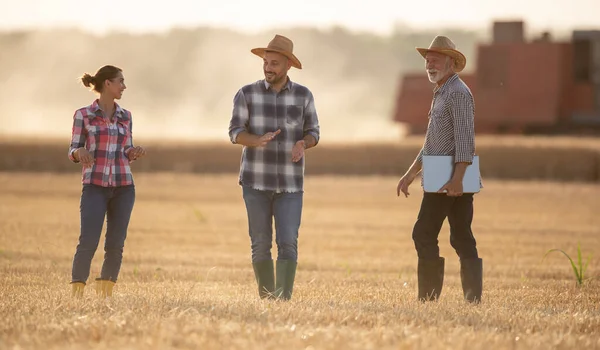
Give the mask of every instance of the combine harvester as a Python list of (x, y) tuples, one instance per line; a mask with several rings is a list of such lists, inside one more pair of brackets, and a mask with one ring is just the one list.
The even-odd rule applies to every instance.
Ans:
[[(525, 41), (523, 21), (511, 22), (493, 22), (493, 42), (477, 45), (477, 58), (468, 59), (467, 66), (474, 65), (474, 73), (460, 73), (461, 77), (470, 88), (475, 98), (476, 118), (476, 132), (487, 134), (600, 134), (600, 30), (573, 30), (570, 42), (553, 42), (547, 33), (530, 42)], [(403, 76), (395, 105), (394, 120), (405, 125), (410, 134), (422, 134), (426, 129), (433, 86), (428, 80), (424, 72), (420, 72)]]

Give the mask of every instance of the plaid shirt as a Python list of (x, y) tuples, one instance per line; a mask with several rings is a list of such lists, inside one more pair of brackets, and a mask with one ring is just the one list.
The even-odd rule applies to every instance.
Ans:
[(76, 163), (80, 163), (73, 157), (73, 152), (81, 147), (85, 147), (90, 153), (94, 159), (94, 165), (82, 169), (82, 184), (92, 184), (105, 187), (113, 187), (129, 185), (133, 185), (133, 178), (129, 164), (130, 162), (126, 155), (129, 150), (133, 147), (131, 130), (132, 124), (131, 113), (116, 104), (113, 124), (104, 115), (96, 99), (91, 105), (77, 110), (74, 115), (71, 144), (68, 154), (69, 159)]
[(471, 164), (475, 153), (474, 126), (474, 100), (470, 90), (457, 74), (453, 74), (442, 86), (434, 88), (433, 98), (429, 115), (429, 121), (423, 146), (416, 159), (421, 162), (423, 155), (454, 155), (454, 163), (463, 162)]
[(303, 139), (307, 135), (312, 135), (318, 143), (320, 134), (320, 128), (312, 94), (308, 88), (289, 80), (279, 93), (273, 91), (264, 79), (240, 88), (235, 96), (232, 116), (229, 127), (229, 135), (231, 142), (235, 144), (240, 132), (246, 131), (252, 134), (260, 135), (280, 129), (281, 133), (263, 147), (243, 147), (239, 178), (239, 184), (251, 187), (258, 190), (266, 190), (278, 192), (296, 192), (303, 191), (303, 185), (305, 164), (304, 157), (296, 163), (292, 162), (292, 149), (296, 142)]

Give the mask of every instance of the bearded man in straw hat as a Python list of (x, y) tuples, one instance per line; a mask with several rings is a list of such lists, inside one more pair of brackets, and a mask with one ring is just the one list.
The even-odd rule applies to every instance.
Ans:
[[(309, 89), (289, 79), (288, 72), (291, 67), (302, 69), (302, 65), (293, 52), (293, 41), (277, 34), (266, 47), (251, 49), (252, 53), (262, 58), (265, 78), (245, 86), (236, 93), (229, 128), (230, 142), (243, 146), (239, 179), (247, 211), (252, 254), (252, 262), (260, 298), (291, 299), (298, 260), (298, 234), (301, 221), (304, 187), (305, 151), (317, 145), (320, 135), (320, 127), (312, 93)], [(277, 261), (275, 269), (271, 253), (273, 230), (273, 218), (275, 223), (277, 251)]]
[(460, 275), (465, 299), (471, 302), (480, 302), (482, 292), (482, 261), (479, 257), (471, 226), (473, 215), (473, 193), (463, 193), (463, 179), (467, 166), (472, 163), (475, 151), (474, 132), (474, 101), (470, 90), (457, 74), (463, 70), (466, 64), (466, 58), (449, 38), (437, 35), (428, 48), (416, 48), (425, 59), (426, 72), (430, 81), (435, 84), (428, 125), (423, 147), (413, 163), (397, 185), (397, 196), (402, 192), (407, 198), (409, 187), (421, 170), (423, 155), (454, 155), (454, 170), (451, 180), (442, 187), (438, 193), (424, 193), (418, 217), (413, 229), (412, 235), (418, 257), (417, 273), (418, 277), (418, 297), (421, 301), (438, 299), (442, 290), (445, 260), (439, 255), (438, 236), (443, 223), (447, 216), (450, 227), (450, 242), (460, 259)]

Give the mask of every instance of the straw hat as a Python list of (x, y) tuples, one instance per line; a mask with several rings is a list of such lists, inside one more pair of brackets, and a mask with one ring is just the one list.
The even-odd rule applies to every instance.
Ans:
[(455, 60), (455, 72), (460, 72), (465, 68), (466, 64), (466, 57), (461, 52), (457, 50), (455, 44), (448, 37), (444, 36), (436, 36), (428, 48), (416, 48), (419, 53), (425, 58), (426, 54), (429, 52), (437, 52), (449, 56)]
[(277, 52), (286, 56), (292, 62), (292, 66), (298, 69), (302, 69), (302, 64), (298, 59), (293, 53), (293, 42), (285, 36), (277, 35), (269, 42), (266, 48), (255, 48), (251, 50), (252, 53), (264, 59), (264, 53), (270, 51)]

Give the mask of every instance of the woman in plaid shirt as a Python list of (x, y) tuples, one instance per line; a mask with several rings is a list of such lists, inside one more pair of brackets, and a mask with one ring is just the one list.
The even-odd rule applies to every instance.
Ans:
[(99, 69), (94, 76), (85, 73), (81, 79), (83, 84), (101, 95), (91, 105), (75, 110), (71, 142), (68, 154), (70, 161), (82, 164), (82, 182), (83, 186), (80, 204), (81, 231), (73, 262), (71, 283), (73, 296), (81, 297), (89, 275), (92, 260), (100, 240), (105, 217), (107, 221), (107, 229), (104, 248), (105, 254), (100, 277), (96, 279), (96, 292), (103, 297), (112, 296), (112, 289), (117, 280), (122, 260), (122, 254), (128, 226), (135, 199), (135, 188), (130, 167), (130, 163), (145, 155), (145, 149), (133, 146), (131, 113), (118, 105), (114, 100), (121, 98), (126, 87), (121, 69), (108, 65)]

